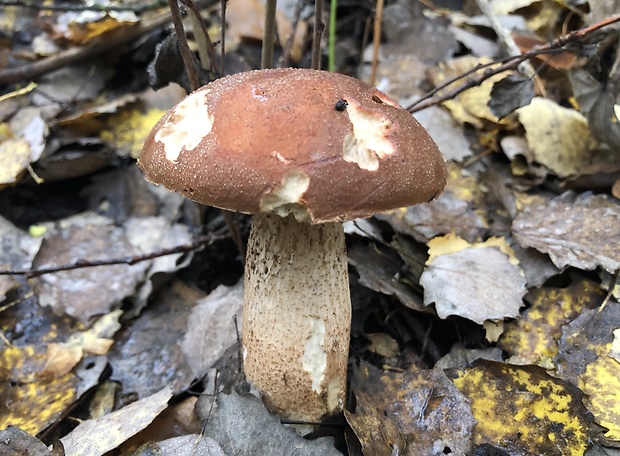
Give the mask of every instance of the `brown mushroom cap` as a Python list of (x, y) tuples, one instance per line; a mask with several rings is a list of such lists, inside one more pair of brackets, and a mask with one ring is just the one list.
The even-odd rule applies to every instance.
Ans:
[(291, 211), (297, 219), (317, 223), (349, 220), (396, 208), (430, 201), (440, 194), (446, 183), (445, 162), (433, 140), (412, 115), (374, 87), (358, 80), (341, 74), (305, 69), (270, 69), (240, 73), (217, 80), (195, 91), (177, 105), (156, 124), (145, 143), (138, 163), (148, 180), (204, 204), (251, 214), (273, 212), (285, 215)]

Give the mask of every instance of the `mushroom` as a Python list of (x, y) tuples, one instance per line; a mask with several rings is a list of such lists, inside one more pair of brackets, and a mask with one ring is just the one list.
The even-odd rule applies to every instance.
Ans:
[(236, 74), (215, 81), (190, 94), (159, 121), (146, 141), (138, 163), (148, 179), (200, 203), (254, 215), (246, 256), (242, 334), (244, 368), (247, 378), (258, 388), (270, 410), (292, 420), (316, 421), (342, 409), (345, 396), (351, 312), (346, 252), (342, 222), (395, 208), (431, 201), (443, 191), (446, 179), (445, 162), (433, 140), (411, 114), (374, 87), (346, 75), (306, 69), (267, 69)]

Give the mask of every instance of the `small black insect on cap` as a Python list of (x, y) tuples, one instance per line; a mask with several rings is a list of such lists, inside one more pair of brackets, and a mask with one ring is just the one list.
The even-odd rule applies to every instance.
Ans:
[(348, 105), (348, 103), (346, 100), (342, 99), (335, 103), (335, 109), (338, 111), (344, 111)]

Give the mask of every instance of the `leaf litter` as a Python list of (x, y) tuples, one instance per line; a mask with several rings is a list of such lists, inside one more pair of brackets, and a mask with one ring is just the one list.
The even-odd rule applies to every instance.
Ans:
[[(610, 454), (620, 440), (618, 365), (618, 187), (620, 172), (615, 84), (613, 25), (596, 36), (569, 38), (570, 48), (530, 59), (537, 75), (532, 84), (512, 67), (503, 70), (492, 59), (503, 56), (504, 43), (493, 34), (490, 20), (474, 8), (430, 9), (427, 4), (396, 1), (385, 6), (377, 72), (379, 87), (404, 104), (416, 104), (433, 86), (441, 97), (464, 83), (470, 88), (417, 113), (450, 163), (448, 187), (436, 202), (380, 215), (371, 224), (371, 237), (358, 227), (347, 230), (354, 308), (352, 401), (346, 413), (348, 440), (305, 440), (286, 428), (254, 397), (230, 392), (248, 389), (240, 377), (235, 322), (241, 302), (240, 264), (229, 240), (214, 241), (194, 250), (137, 262), (70, 270), (36, 276), (0, 275), (0, 371), (4, 386), (0, 390), (0, 444), (37, 454), (100, 454), (115, 450), (125, 454), (269, 454), (341, 454), (486, 454)], [(159, 32), (93, 60), (79, 59), (21, 79), (37, 81), (35, 85), (7, 85), (0, 108), (0, 270), (22, 270), (73, 265), (77, 262), (130, 258), (192, 243), (197, 235), (223, 229), (223, 217), (144, 182), (133, 161), (148, 130), (162, 112), (179, 100), (181, 88), (173, 85), (155, 92), (145, 91), (146, 65), (163, 35)], [(64, 62), (68, 51), (79, 53), (136, 31), (151, 15), (125, 11), (38, 12), (9, 6), (0, 27), (7, 38), (0, 43), (0, 82), (11, 81), (8, 71), (33, 62)], [(551, 2), (514, 0), (489, 3), (522, 52), (530, 52), (569, 31), (601, 22), (618, 9), (615, 1)], [(344, 7), (337, 10), (336, 69), (366, 78), (373, 55), (362, 34), (371, 12), (362, 4), (353, 15)], [(260, 1), (238, 1), (228, 12), (228, 68), (251, 68), (263, 26), (234, 14), (265, 8)], [(303, 13), (290, 60), (303, 66), (308, 56), (303, 38), (313, 26)], [(278, 39), (284, 45), (295, 16), (293, 9), (280, 6)], [(203, 10), (211, 32), (222, 26), (218, 11)], [(468, 71), (464, 80), (439, 86)]]

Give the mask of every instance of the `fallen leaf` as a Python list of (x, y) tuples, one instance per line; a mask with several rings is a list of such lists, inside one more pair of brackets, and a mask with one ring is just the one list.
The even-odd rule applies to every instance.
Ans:
[(402, 373), (384, 372), (363, 361), (354, 373), (351, 387), (357, 403), (355, 414), (345, 410), (346, 418), (359, 440), (364, 454), (386, 456), (397, 454), (417, 456), (445, 454), (470, 454), (472, 449), (472, 430), (475, 425), (469, 401), (460, 393), (440, 369), (430, 370), (417, 369), (413, 366)]
[(441, 196), (431, 203), (425, 203), (398, 209), (379, 214), (376, 217), (387, 222), (398, 232), (412, 236), (419, 242), (427, 242), (438, 235), (452, 232), (471, 242), (483, 237), (489, 229), (486, 207), (485, 195), (481, 189), (480, 182), (473, 176), (468, 174), (458, 165), (448, 163), (448, 176), (446, 188)]
[(129, 106), (108, 117), (104, 128), (99, 135), (105, 144), (115, 149), (118, 155), (123, 156), (129, 156), (136, 159), (140, 154), (143, 144), (152, 128), (157, 122), (167, 111), (156, 109), (150, 109), (145, 112), (134, 106)]
[(533, 82), (531, 78), (522, 76), (517, 74), (512, 74), (495, 83), (491, 92), (491, 97), (489, 101), (489, 107), (493, 113), (501, 119), (518, 109), (529, 104), (535, 95)]
[[(122, 384), (123, 395), (134, 394), (141, 399), (165, 387), (169, 387), (175, 394), (188, 388), (194, 378), (187, 359), (182, 350), (180, 342), (187, 330), (189, 315), (199, 299), (203, 298), (205, 293), (176, 280), (162, 289), (153, 298), (149, 306), (134, 323), (131, 327), (121, 333), (108, 356), (113, 371), (111, 379)], [(210, 347), (198, 347), (198, 349), (207, 349)]]
[[(617, 443), (620, 439), (620, 362), (607, 354), (603, 354), (586, 366), (585, 371), (580, 377), (579, 385), (586, 396), (584, 400), (586, 406), (593, 414), (596, 422), (607, 429), (604, 436), (608, 441)], [(611, 344), (607, 344), (603, 350), (611, 349)]]
[(139, 400), (100, 418), (83, 421), (67, 435), (60, 439), (64, 446), (67, 456), (100, 456), (116, 448), (130, 437), (146, 427), (166, 408), (172, 395), (171, 389), (167, 387), (156, 393)]
[(566, 177), (578, 174), (591, 163), (591, 152), (596, 143), (590, 133), (587, 121), (584, 116), (575, 110), (562, 107), (550, 100), (536, 96), (530, 103), (517, 111), (519, 120), (524, 127), (529, 148), (535, 161), (546, 166), (559, 177)]
[(551, 377), (543, 369), (536, 366), (512, 366), (504, 363), (482, 360), (477, 360), (471, 366), (449, 372), (449, 376), (460, 391), (471, 400), (473, 415), (478, 422), (473, 431), (473, 438), (476, 445), (488, 443), (502, 449), (509, 454), (542, 454), (551, 456), (584, 453), (590, 441), (589, 428), (591, 417), (582, 403), (583, 393), (570, 383)]
[(227, 456), (218, 444), (213, 439), (197, 434), (191, 434), (172, 438), (157, 442), (153, 442), (143, 446), (136, 451), (132, 453), (132, 456), (151, 456), (155, 454), (159, 456), (193, 456), (197, 455), (220, 456)]
[(581, 269), (592, 270), (599, 266), (611, 274), (620, 268), (620, 245), (617, 241), (620, 237), (620, 204), (615, 200), (605, 195), (595, 195), (591, 193), (576, 194), (570, 190), (548, 202), (529, 205), (513, 220), (512, 229), (514, 237), (519, 244), (525, 247), (531, 247), (548, 254), (555, 265), (561, 269), (567, 266), (573, 266)]
[(61, 417), (65, 411), (77, 400), (76, 387), (79, 379), (72, 373), (52, 377), (43, 373), (47, 357), (46, 349), (42, 346), (25, 345), (25, 346), (5, 345), (0, 353), (0, 404), (5, 412), (0, 414), (0, 430), (10, 425), (16, 426), (33, 435), (37, 434)]
[(292, 451), (298, 456), (341, 456), (341, 453), (334, 448), (332, 439), (324, 438), (313, 440), (306, 440), (296, 434), (294, 430), (283, 426), (276, 415), (272, 415), (258, 398), (249, 394), (241, 396), (233, 391), (230, 395), (218, 394), (216, 401), (217, 405), (210, 416), (200, 417), (206, 421), (204, 428), (204, 435), (216, 441), (220, 446), (226, 455), (267, 455), (286, 454)]
[(581, 314), (584, 308), (594, 307), (600, 303), (604, 297), (598, 284), (573, 273), (571, 284), (566, 288), (545, 287), (531, 291), (523, 298), (530, 306), (522, 314), (520, 318), (506, 324), (505, 330), (499, 341), (499, 346), (505, 350), (511, 357), (510, 362), (514, 364), (536, 364), (547, 369), (554, 369), (553, 360), (559, 349), (558, 344), (564, 326)]
[(424, 304), (428, 306), (435, 302), (435, 307), (440, 318), (446, 318), (451, 315), (457, 315), (481, 324), (488, 320), (499, 320), (516, 317), (522, 304), (522, 297), (526, 294), (525, 281), (520, 269), (516, 264), (516, 258), (510, 256), (510, 248), (504, 240), (491, 238), (483, 243), (470, 244), (454, 235), (441, 236), (429, 241), (429, 258), (427, 266), (420, 279), (420, 283), (424, 288)]
[(202, 378), (218, 359), (223, 355), (226, 350), (237, 341), (237, 335), (235, 329), (234, 317), (236, 316), (240, 332), (241, 316), (243, 305), (243, 283), (241, 281), (232, 287), (220, 286), (213, 291), (207, 296), (199, 300), (191, 311), (181, 343), (181, 347), (190, 368), (196, 378)]
[(23, 455), (34, 456), (64, 456), (64, 454), (58, 451), (48, 449), (45, 444), (35, 437), (28, 434), (18, 427), (9, 425), (6, 429), (0, 430), (0, 454), (7, 456), (19, 456)]
[[(78, 269), (44, 275), (36, 279), (35, 289), (39, 295), (41, 305), (50, 306), (58, 313), (65, 313), (85, 322), (95, 315), (108, 313), (114, 306), (119, 306), (121, 300), (133, 293), (148, 266), (144, 261), (132, 266), (122, 264)], [(91, 213), (85, 213), (54, 223), (45, 224), (48, 228), (43, 243), (33, 263), (34, 268), (40, 268), (59, 265), (70, 265), (79, 260), (84, 261), (123, 258), (129, 257), (137, 252), (127, 240), (123, 229), (115, 226), (110, 219)]]

